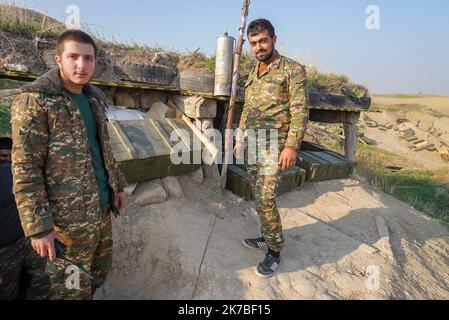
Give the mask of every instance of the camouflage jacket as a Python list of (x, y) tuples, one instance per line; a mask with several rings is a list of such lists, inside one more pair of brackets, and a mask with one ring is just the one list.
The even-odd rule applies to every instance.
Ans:
[[(58, 69), (53, 69), (32, 83), (23, 87), (22, 92), (14, 101), (12, 107), (13, 164), (14, 184), (13, 188), (23, 228), (27, 237), (44, 234), (56, 229), (68, 231), (100, 222), (99, 192), (92, 163), (86, 129), (77, 106), (64, 92)], [(100, 143), (103, 151), (104, 164), (109, 176), (109, 184), (112, 190), (110, 203), (114, 215), (119, 213), (114, 203), (118, 193), (123, 191), (125, 181), (114, 160), (107, 130), (106, 106), (104, 94), (95, 86), (88, 84), (83, 91), (87, 95), (98, 125)]]
[(245, 103), (240, 122), (239, 128), (243, 130), (252, 129), (279, 129), (279, 140), (285, 141), (285, 146), (298, 148), (304, 136), (309, 115), (306, 105), (306, 72), (304, 67), (300, 64), (281, 55), (276, 51), (274, 60), (259, 77), (257, 76), (259, 65), (250, 73), (248, 80), (245, 86)]

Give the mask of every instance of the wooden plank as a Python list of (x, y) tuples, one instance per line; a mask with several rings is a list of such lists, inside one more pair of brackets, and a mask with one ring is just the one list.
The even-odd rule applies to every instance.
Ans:
[(417, 145), (425, 142), (425, 140), (419, 139), (421, 140), (416, 140), (412, 142), (414, 145)]
[(351, 113), (346, 115), (348, 122), (344, 123), (345, 143), (345, 156), (347, 160), (351, 163), (355, 163), (356, 159), (357, 141), (358, 133), (357, 124), (360, 118), (360, 113)]
[(165, 143), (170, 150), (172, 149), (173, 145), (167, 135), (161, 127), (159, 121), (152, 119), (148, 119), (149, 124), (153, 127), (155, 131), (159, 136), (161, 140)]
[(351, 171), (352, 165), (346, 161), (340, 159), (325, 151), (320, 152), (314, 152), (314, 156), (315, 155), (328, 162), (329, 164), (328, 177), (324, 180), (330, 180), (347, 178), (352, 173)]
[(326, 149), (325, 147), (315, 143), (307, 141), (303, 141), (301, 144), (300, 152), (301, 151), (325, 151)]
[(181, 126), (178, 122), (173, 120), (174, 119), (167, 119), (167, 122), (178, 136), (184, 143), (191, 152), (193, 146), (193, 142), (192, 137), (187, 133), (191, 131), (189, 130), (184, 126)]
[[(250, 182), (250, 178), (247, 172), (244, 168), (244, 166), (230, 165), (228, 167), (226, 188), (241, 197), (247, 201), (254, 200), (254, 192), (252, 189)], [(292, 169), (282, 172), (280, 181), (277, 192), (281, 194), (292, 191), (298, 188), (304, 186), (306, 178), (306, 172), (305, 170), (295, 166)]]
[(148, 129), (150, 128), (148, 120), (134, 120), (132, 121), (121, 121), (120, 124), (126, 134), (136, 150), (138, 155), (138, 158), (143, 159), (154, 156), (165, 155), (170, 155), (171, 149), (167, 144), (162, 138), (159, 133), (154, 130)]
[(297, 165), (307, 171), (307, 182), (316, 182), (325, 180), (328, 174), (329, 167), (329, 163), (313, 154), (312, 152), (308, 151), (302, 151), (298, 153), (299, 160)]
[(433, 144), (426, 144), (426, 145), (418, 147), (415, 149), (413, 150), (417, 152), (425, 150), (429, 148), (435, 147), (435, 145)]
[(124, 148), (128, 153), (129, 154), (129, 158), (136, 158), (137, 156), (137, 152), (126, 134), (123, 130), (119, 123), (113, 120), (109, 120), (110, 127), (112, 127), (113, 131), (116, 135), (114, 139), (121, 142)]
[(168, 176), (175, 176), (191, 172), (197, 170), (201, 165), (189, 164), (185, 164), (175, 165), (172, 163), (169, 155), (163, 155), (159, 156), (155, 156), (144, 159), (139, 159), (121, 162), (117, 163), (126, 178), (126, 181), (130, 184), (153, 180), (153, 179), (162, 178)]
[(404, 139), (408, 142), (412, 142), (417, 140), (419, 139), (415, 136), (410, 137)]

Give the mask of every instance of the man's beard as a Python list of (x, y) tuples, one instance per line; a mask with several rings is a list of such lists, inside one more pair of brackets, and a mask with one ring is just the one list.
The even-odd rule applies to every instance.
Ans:
[(261, 62), (264, 62), (265, 63), (270, 61), (274, 55), (274, 51), (275, 53), (274, 47), (271, 52), (266, 56), (262, 58), (258, 58), (256, 54), (256, 59)]

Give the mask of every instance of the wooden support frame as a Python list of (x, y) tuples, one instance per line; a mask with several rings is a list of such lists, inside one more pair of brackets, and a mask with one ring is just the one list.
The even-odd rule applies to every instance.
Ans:
[(357, 124), (360, 118), (361, 112), (362, 111), (326, 110), (310, 109), (310, 121), (328, 123), (343, 123), (344, 127), (345, 139), (345, 156), (348, 161), (352, 163), (356, 163), (356, 155), (357, 143), (358, 139)]

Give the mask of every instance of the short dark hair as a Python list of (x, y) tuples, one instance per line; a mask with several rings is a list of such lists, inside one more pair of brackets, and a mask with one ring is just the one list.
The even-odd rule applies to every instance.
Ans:
[(0, 137), (0, 150), (12, 150), (13, 144), (13, 140), (10, 138), (6, 137), (2, 137), (1, 139)]
[(67, 41), (74, 41), (91, 45), (94, 49), (95, 55), (96, 58), (97, 56), (97, 50), (98, 52), (97, 46), (95, 42), (91, 36), (84, 32), (79, 30), (70, 30), (66, 31), (60, 35), (57, 41), (56, 50), (57, 55), (61, 56), (63, 52), (64, 48), (64, 43)]
[(249, 24), (248, 28), (247, 35), (252, 34), (256, 35), (264, 31), (268, 31), (268, 34), (272, 37), (276, 36), (275, 35), (275, 29), (271, 22), (269, 20), (265, 19), (256, 19)]

